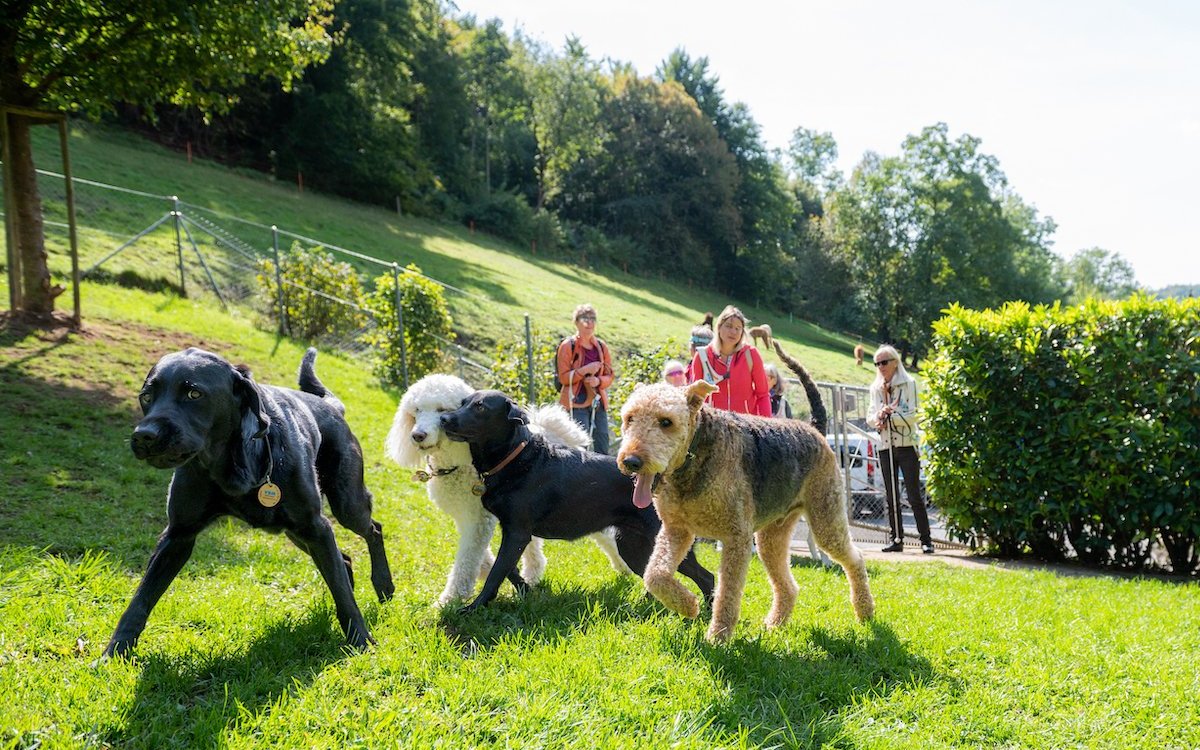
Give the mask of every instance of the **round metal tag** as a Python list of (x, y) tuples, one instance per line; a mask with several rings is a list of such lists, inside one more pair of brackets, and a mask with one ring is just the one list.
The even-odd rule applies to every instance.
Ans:
[(267, 482), (260, 487), (257, 494), (258, 500), (262, 506), (270, 508), (275, 506), (281, 501), (282, 495), (280, 488), (272, 482)]

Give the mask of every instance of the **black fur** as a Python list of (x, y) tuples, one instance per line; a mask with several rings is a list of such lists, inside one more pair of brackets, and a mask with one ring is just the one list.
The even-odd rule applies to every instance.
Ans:
[[(394, 593), (380, 525), (371, 518), (372, 499), (363, 482), (362, 450), (343, 417), (343, 407), (317, 378), (313, 365), (317, 350), (309, 348), (300, 367), (300, 391), (256, 384), (245, 366), (235, 367), (215, 354), (192, 348), (165, 356), (150, 370), (139, 397), (144, 415), (132, 434), (131, 446), (135, 456), (158, 468), (174, 468), (167, 504), (168, 522), (150, 559), (147, 571), (105, 650), (105, 656), (123, 656), (133, 649), (153, 608), (190, 556), (198, 534), (219, 516), (232, 515), (257, 528), (284, 532), (295, 544), (311, 556), (332, 593), (339, 622), (351, 646), (363, 648), (373, 641), (354, 597), (350, 558), (338, 549), (329, 520), (322, 514), (322, 491), (339, 523), (366, 539), (370, 555), (372, 583), (381, 602)], [(281, 501), (273, 507), (265, 507), (258, 501), (258, 489), (268, 477), (281, 489)]]
[[(450, 439), (468, 442), (475, 471), (490, 473), (524, 440), (526, 447), (502, 469), (485, 478), (484, 507), (498, 518), (502, 536), (497, 558), (479, 595), (464, 611), (487, 605), (496, 595), (503, 580), (515, 577), (515, 566), (532, 536), (550, 539), (573, 539), (616, 526), (618, 552), (632, 571), (643, 575), (661, 523), (653, 507), (638, 509), (632, 504), (632, 480), (620, 472), (613, 456), (553, 446), (527, 429), (528, 418), (520, 407), (499, 391), (480, 391), (467, 398), (458, 410), (441, 416), (442, 428)], [(706, 601), (712, 601), (714, 578), (689, 551), (678, 570), (697, 584)]]
[(799, 378), (809, 400), (811, 409), (811, 417), (810, 424), (820, 433), (825, 434), (827, 423), (827, 413), (816, 384), (803, 366), (796, 360), (785, 353), (776, 339), (773, 347), (784, 362)]

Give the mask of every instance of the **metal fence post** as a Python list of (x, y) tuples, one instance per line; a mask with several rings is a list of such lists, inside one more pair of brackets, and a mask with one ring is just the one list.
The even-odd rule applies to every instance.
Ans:
[(172, 196), (173, 206), (172, 214), (174, 223), (175, 237), (175, 241), (177, 252), (177, 258), (180, 277), (181, 296), (187, 297), (182, 248), (179, 199), (177, 196)]
[(535, 389), (534, 374), (533, 351), (530, 317), (528, 313), (524, 314), (525, 326), (526, 351), (527, 359), (528, 389), (528, 402), (530, 406), (535, 406)]
[(285, 301), (279, 253), (279, 233), (276, 225), (271, 225), (275, 280), (277, 288), (277, 302), (279, 310), (279, 335), (286, 335), (288, 330), (287, 311)]
[(397, 332), (400, 348), (402, 383), (403, 389), (407, 391), (409, 384), (406, 356), (405, 332), (402, 305), (402, 292), (399, 279), (399, 268), (397, 263), (393, 262), (391, 267), (394, 285), (395, 304), (397, 323)]

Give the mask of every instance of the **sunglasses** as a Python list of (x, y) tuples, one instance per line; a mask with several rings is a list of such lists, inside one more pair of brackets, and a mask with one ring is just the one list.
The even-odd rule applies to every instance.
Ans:
[(583, 322), (590, 322), (594, 323), (598, 319), (594, 316), (580, 316), (576, 321)]
[(885, 365), (895, 361), (894, 359), (884, 359), (886, 360), (877, 361), (874, 363), (876, 367), (881, 367)]
[(665, 373), (667, 377), (681, 376), (685, 374), (683, 370), (672, 370)]

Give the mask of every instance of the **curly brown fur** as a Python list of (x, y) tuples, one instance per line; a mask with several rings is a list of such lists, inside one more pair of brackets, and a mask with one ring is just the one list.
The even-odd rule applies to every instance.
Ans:
[(790, 542), (799, 517), (806, 516), (819, 546), (846, 569), (852, 604), (859, 621), (873, 616), (874, 606), (863, 558), (851, 541), (836, 459), (821, 433), (800, 421), (759, 418), (718, 410), (704, 404), (705, 397), (715, 389), (702, 381), (683, 389), (661, 383), (637, 388), (622, 407), (622, 445), (617, 459), (622, 470), (635, 476), (634, 504), (648, 503), (653, 485), (655, 504), (663, 523), (644, 576), (646, 588), (668, 607), (688, 617), (698, 616), (698, 601), (673, 575), (697, 535), (717, 539), (723, 546), (712, 618), (707, 634), (708, 640), (723, 641), (731, 637), (738, 619), (745, 580), (754, 541), (772, 587), (774, 601), (764, 623), (769, 628), (785, 623), (794, 607), (799, 589), (790, 571)]

